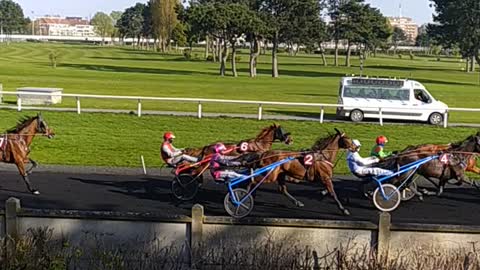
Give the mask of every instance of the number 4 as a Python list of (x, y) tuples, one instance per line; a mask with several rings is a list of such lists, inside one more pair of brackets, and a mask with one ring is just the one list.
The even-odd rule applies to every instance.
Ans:
[(443, 154), (440, 159), (441, 163), (445, 164), (446, 165), (450, 164), (449, 163), (449, 159), (448, 154)]

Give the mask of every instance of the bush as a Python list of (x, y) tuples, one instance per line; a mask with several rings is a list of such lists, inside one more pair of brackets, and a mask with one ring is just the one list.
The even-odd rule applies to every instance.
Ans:
[(192, 53), (190, 49), (188, 48), (186, 49), (184, 49), (183, 54), (183, 55), (186, 61), (187, 59), (187, 61), (191, 60), (191, 53)]
[(402, 57), (402, 54), (398, 54), (398, 58), (401, 59), (402, 59), (403, 55)]
[(196, 52), (193, 56), (194, 61), (195, 60), (198, 60), (199, 58), (199, 54), (197, 53)]
[(49, 55), (49, 59), (52, 67), (55, 68), (56, 68), (59, 63), (60, 63), (61, 59), (61, 54), (60, 52), (55, 50), (56, 51), (50, 51)]
[(415, 55), (410, 51), (410, 55), (409, 53), (410, 60), (414, 60), (415, 59)]
[(208, 55), (208, 58), (207, 56), (206, 61), (213, 62), (214, 60), (214, 59), (213, 55)]

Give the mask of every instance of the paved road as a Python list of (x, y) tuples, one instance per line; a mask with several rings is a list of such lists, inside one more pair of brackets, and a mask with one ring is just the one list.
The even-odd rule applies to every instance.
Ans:
[[(31, 178), (42, 193), (39, 197), (28, 193), (19, 175), (15, 172), (2, 171), (0, 175), (0, 207), (4, 207), (4, 201), (10, 197), (14, 196), (21, 199), (22, 207), (73, 210), (135, 211), (174, 215), (190, 215), (190, 210), (194, 203), (199, 203), (205, 206), (207, 216), (223, 216), (227, 215), (223, 207), (223, 200), (226, 193), (225, 187), (208, 181), (200, 191), (195, 202), (181, 203), (174, 202), (170, 193), (170, 177), (159, 176), (116, 175), (36, 172)], [(291, 193), (306, 204), (304, 208), (296, 208), (285, 198), (276, 192), (276, 185), (266, 185), (259, 190), (255, 202), (255, 209), (251, 216), (264, 217), (270, 217), (373, 221), (377, 220), (377, 211), (371, 202), (361, 196), (356, 189), (358, 182), (339, 177), (336, 183), (338, 193), (353, 215), (345, 217), (340, 214), (331, 198), (323, 198), (318, 190), (320, 186), (293, 184), (289, 185)], [(427, 197), (423, 203), (417, 199), (402, 204), (393, 214), (393, 222), (401, 222), (453, 224), (480, 225), (480, 192), (472, 188), (460, 187), (449, 187), (442, 198), (432, 197)]]

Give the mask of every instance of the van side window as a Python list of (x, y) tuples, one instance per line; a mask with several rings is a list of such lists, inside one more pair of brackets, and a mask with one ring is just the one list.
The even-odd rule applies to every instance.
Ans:
[(424, 103), (431, 103), (432, 101), (429, 96), (424, 90), (420, 89), (414, 89), (414, 95), (415, 99), (416, 99)]

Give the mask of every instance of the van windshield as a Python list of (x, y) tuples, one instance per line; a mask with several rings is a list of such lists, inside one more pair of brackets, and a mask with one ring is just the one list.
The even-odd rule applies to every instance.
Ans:
[(359, 86), (345, 86), (343, 96), (353, 98), (367, 98), (376, 99), (397, 100), (406, 101), (410, 100), (410, 91), (407, 89), (397, 89), (377, 87)]
[(416, 99), (424, 103), (432, 103), (432, 99), (428, 93), (422, 89), (414, 89), (414, 95), (415, 99)]

